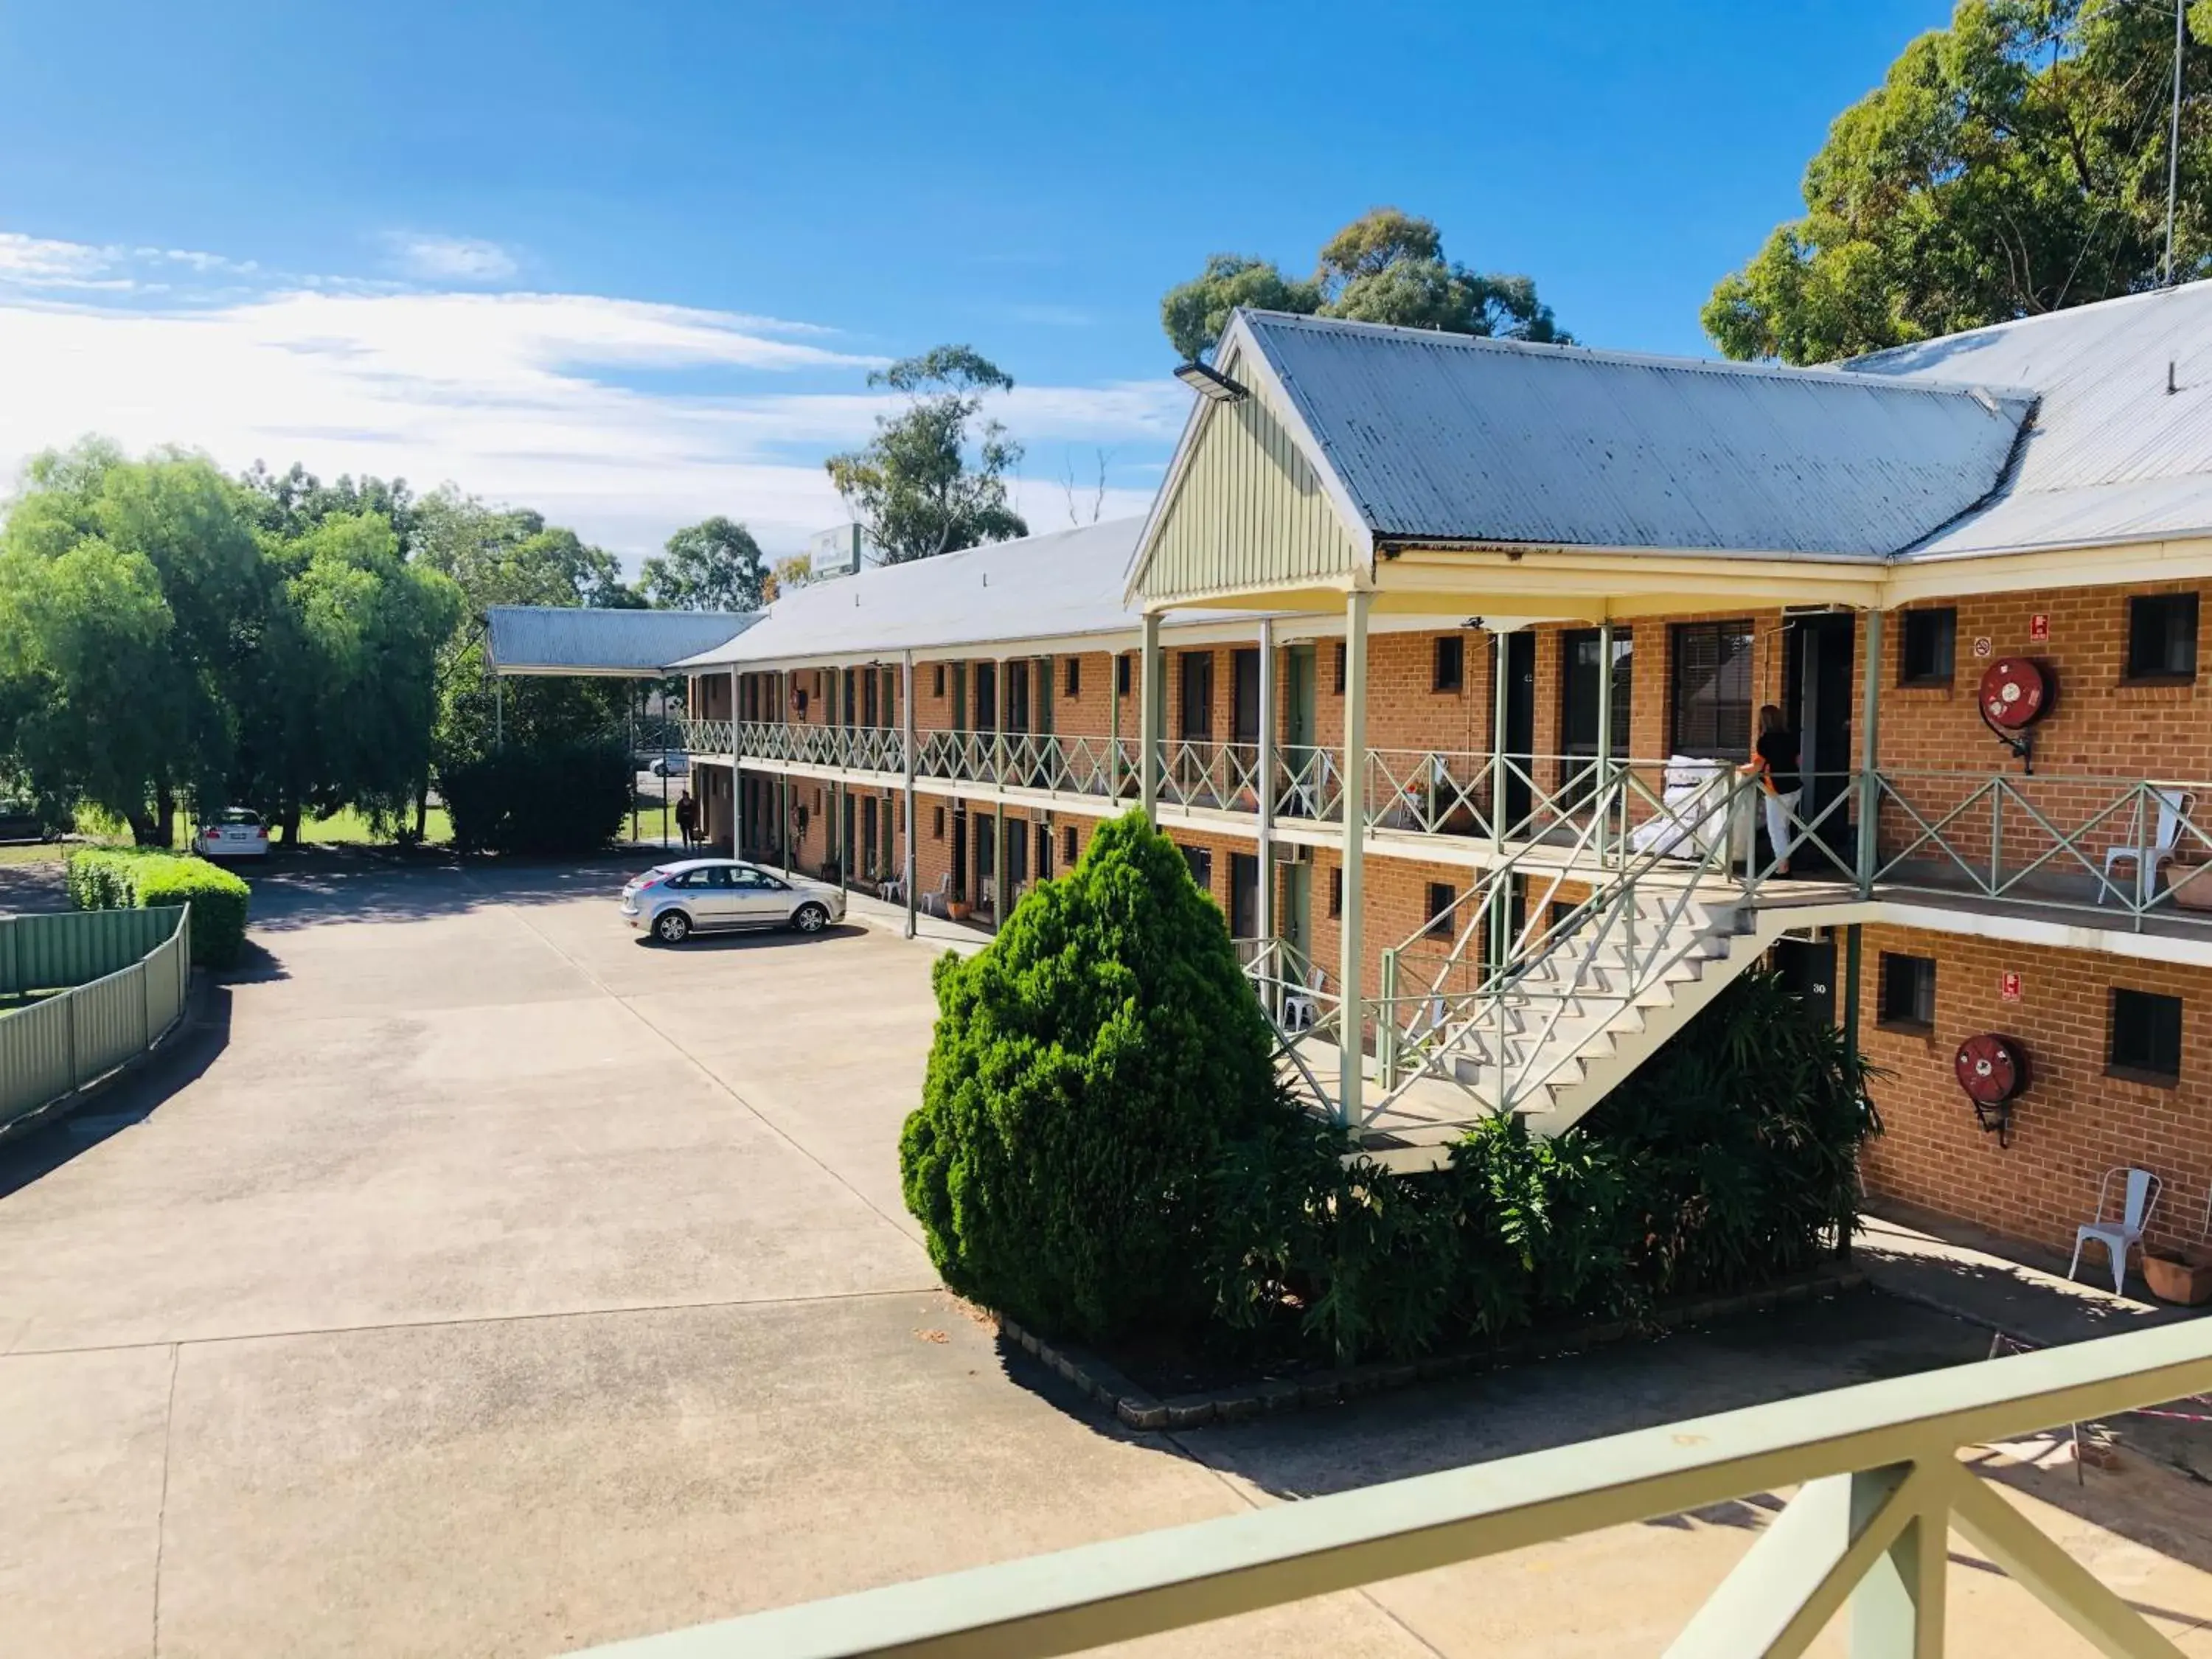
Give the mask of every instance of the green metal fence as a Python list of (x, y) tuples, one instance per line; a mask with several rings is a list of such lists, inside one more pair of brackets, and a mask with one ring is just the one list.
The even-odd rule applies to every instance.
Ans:
[(190, 978), (190, 915), (186, 906), (0, 917), (0, 995), (51, 993), (14, 1012), (0, 1013), (0, 1130), (106, 1075), (158, 1041), (184, 1013)]

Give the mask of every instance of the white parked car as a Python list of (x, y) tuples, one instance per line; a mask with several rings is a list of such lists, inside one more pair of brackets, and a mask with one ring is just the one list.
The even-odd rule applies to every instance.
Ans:
[(775, 875), (738, 860), (708, 858), (683, 860), (650, 869), (633, 879), (622, 891), (622, 912), (629, 927), (648, 930), (662, 944), (680, 944), (694, 932), (727, 928), (787, 927), (803, 933), (814, 933), (846, 915), (845, 893), (833, 886)]
[(267, 856), (270, 849), (269, 831), (258, 813), (242, 809), (226, 810), (216, 822), (202, 825), (192, 842), (194, 852), (210, 859)]

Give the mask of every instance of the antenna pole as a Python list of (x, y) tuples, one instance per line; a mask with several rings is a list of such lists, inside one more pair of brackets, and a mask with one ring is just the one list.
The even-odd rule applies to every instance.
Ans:
[(2185, 0), (2175, 0), (2174, 12), (2175, 27), (2172, 90), (2169, 144), (2169, 187), (2166, 223), (2165, 286), (2172, 286), (2174, 281), (2174, 240), (2185, 41)]

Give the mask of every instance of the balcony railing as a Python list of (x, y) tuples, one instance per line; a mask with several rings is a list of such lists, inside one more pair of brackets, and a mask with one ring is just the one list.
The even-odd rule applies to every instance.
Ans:
[(988, 1653), (1010, 1659), (1076, 1652), (1794, 1487), (1795, 1491), (1668, 1650), (1675, 1655), (1798, 1654), (1846, 1611), (1854, 1652), (1935, 1656), (1945, 1652), (1949, 1532), (1954, 1530), (2094, 1647), (2108, 1654), (2177, 1656), (2180, 1649), (2003, 1497), (1961, 1453), (2212, 1389), (2212, 1322), (2196, 1322), (1816, 1394), (738, 1619), (604, 1650), (628, 1659), (861, 1659)]

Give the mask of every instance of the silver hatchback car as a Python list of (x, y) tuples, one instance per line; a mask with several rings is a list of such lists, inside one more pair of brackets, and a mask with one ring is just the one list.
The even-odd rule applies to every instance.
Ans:
[(679, 945), (695, 931), (749, 927), (790, 927), (802, 933), (814, 933), (846, 915), (846, 896), (839, 888), (774, 874), (738, 860), (708, 858), (678, 861), (647, 871), (629, 882), (622, 891), (622, 912), (629, 927), (647, 929), (662, 944)]

